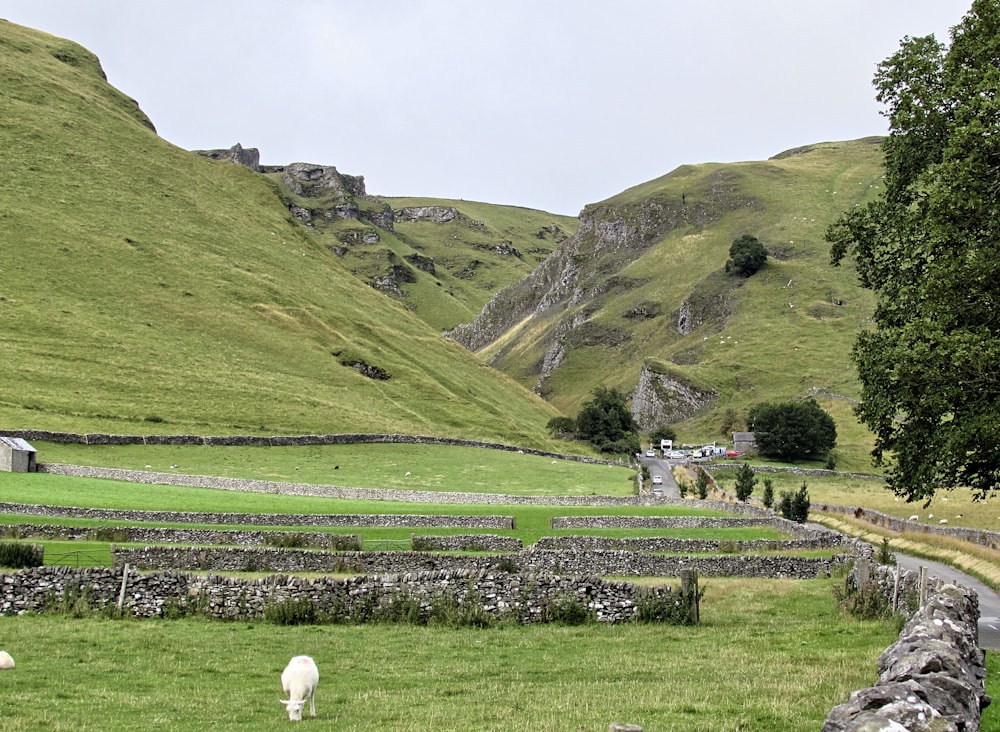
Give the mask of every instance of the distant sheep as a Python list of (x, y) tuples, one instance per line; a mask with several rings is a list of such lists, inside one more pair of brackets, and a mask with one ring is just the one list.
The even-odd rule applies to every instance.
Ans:
[(282, 688), (288, 698), (280, 701), (286, 706), (286, 710), (291, 721), (301, 721), (303, 708), (307, 700), (310, 705), (310, 716), (315, 718), (315, 691), (319, 681), (319, 674), (317, 666), (310, 656), (296, 656), (291, 659), (281, 675)]
[(4, 651), (0, 651), (0, 670), (5, 670), (12, 669), (16, 666), (14, 660), (8, 652)]
[(917, 515), (911, 515), (908, 520), (912, 521), (916, 521), (919, 520), (919, 516)]

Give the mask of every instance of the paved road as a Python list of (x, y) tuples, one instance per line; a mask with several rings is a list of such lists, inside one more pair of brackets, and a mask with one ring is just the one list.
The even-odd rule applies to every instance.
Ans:
[(927, 567), (929, 576), (938, 578), (946, 582), (968, 588), (975, 589), (979, 597), (980, 615), (979, 626), (979, 643), (981, 648), (1000, 652), (1000, 596), (980, 581), (947, 565), (920, 558), (897, 554), (897, 561), (901, 567), (918, 572), (921, 566)]
[(648, 467), (650, 475), (660, 475), (663, 479), (662, 485), (664, 498), (680, 498), (680, 494), (679, 487), (674, 479), (669, 461), (656, 458), (641, 457), (641, 462)]

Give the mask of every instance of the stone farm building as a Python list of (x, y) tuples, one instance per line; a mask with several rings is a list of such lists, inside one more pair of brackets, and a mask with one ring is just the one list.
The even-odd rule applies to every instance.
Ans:
[(36, 472), (36, 450), (27, 442), (20, 438), (0, 436), (0, 471), (13, 472)]

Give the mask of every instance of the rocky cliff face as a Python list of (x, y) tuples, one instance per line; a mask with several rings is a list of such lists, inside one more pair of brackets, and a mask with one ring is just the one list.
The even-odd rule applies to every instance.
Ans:
[(649, 431), (661, 425), (679, 422), (694, 415), (706, 407), (717, 394), (712, 391), (694, 387), (673, 376), (656, 372), (644, 366), (640, 371), (638, 381), (632, 396), (631, 413), (640, 430)]
[[(684, 196), (654, 195), (640, 201), (620, 203), (610, 202), (586, 207), (581, 215), (579, 231), (562, 244), (525, 279), (496, 293), (474, 322), (460, 325), (445, 334), (472, 350), (479, 350), (499, 339), (505, 332), (529, 319), (565, 311), (543, 335), (545, 356), (538, 367), (539, 375), (536, 391), (544, 391), (545, 380), (559, 365), (579, 330), (586, 327), (593, 309), (588, 305), (615, 288), (628, 287), (628, 279), (618, 275), (622, 270), (678, 227), (704, 228), (728, 212), (742, 208), (760, 206), (756, 201), (739, 193), (735, 180), (723, 169), (712, 175), (706, 190), (694, 200)], [(684, 331), (695, 326), (688, 311), (678, 317), (678, 328)]]
[(221, 160), (245, 166), (256, 172), (261, 172), (261, 167), (259, 161), (259, 150), (256, 148), (243, 148), (240, 143), (236, 143), (234, 146), (228, 149), (200, 150), (194, 152), (202, 156), (215, 160)]

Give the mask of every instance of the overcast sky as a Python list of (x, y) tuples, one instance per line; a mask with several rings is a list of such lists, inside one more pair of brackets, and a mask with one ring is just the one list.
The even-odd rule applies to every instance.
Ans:
[(758, 160), (803, 144), (886, 133), (871, 83), (876, 65), (894, 52), (903, 36), (934, 34), (945, 43), (973, 0), (451, 0), (0, 0), (0, 17), (78, 42), (99, 56), (110, 83), (137, 100), (165, 140), (186, 149), (258, 147), (263, 164), (309, 162), (336, 166), (343, 173), (364, 176), (369, 194), (459, 198), (523, 206), (568, 214), (688, 163)]

